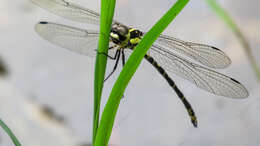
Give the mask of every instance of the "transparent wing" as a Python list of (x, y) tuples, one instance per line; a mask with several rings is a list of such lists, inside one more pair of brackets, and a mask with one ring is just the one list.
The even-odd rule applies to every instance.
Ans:
[(165, 69), (188, 80), (192, 82), (199, 87), (214, 94), (233, 98), (244, 98), (248, 96), (248, 93), (245, 87), (237, 81), (229, 77), (219, 73), (196, 64), (190, 62), (174, 54), (169, 54), (165, 49), (160, 47), (160, 46), (153, 45), (150, 50), (150, 56), (152, 56), (158, 63), (160, 65)]
[(64, 0), (30, 0), (34, 3), (40, 7), (41, 7), (55, 14), (71, 20), (85, 23), (98, 24), (99, 24), (99, 19), (100, 15), (94, 11), (82, 7), (75, 4), (70, 3)]
[(163, 35), (161, 35), (155, 42), (154, 44), (163, 48), (170, 54), (176, 54), (176, 52), (183, 54), (197, 61), (206, 66), (213, 68), (224, 68), (228, 66), (231, 62), (229, 58), (225, 53), (218, 49), (212, 46), (188, 42), (183, 41), (169, 36)]
[(99, 33), (96, 31), (86, 30), (72, 27), (59, 24), (57, 24), (49, 22), (41, 22), (37, 24), (36, 23), (35, 29), (38, 34), (45, 39), (52, 43), (62, 47), (70, 50), (74, 52), (90, 56), (94, 56), (96, 55), (96, 51)]

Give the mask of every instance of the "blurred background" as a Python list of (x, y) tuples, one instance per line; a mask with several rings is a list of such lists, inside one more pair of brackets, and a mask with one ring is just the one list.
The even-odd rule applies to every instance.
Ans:
[[(192, 105), (198, 118), (198, 129), (193, 127), (184, 107), (174, 92), (152, 66), (144, 60), (128, 86), (120, 105), (110, 142), (114, 146), (156, 146), (160, 145), (167, 146), (227, 146), (258, 146), (260, 142), (260, 116), (256, 116), (260, 113), (260, 84), (255, 75), (238, 40), (225, 24), (208, 6), (203, 0), (195, 0), (188, 3), (188, 4), (164, 33), (183, 40), (213, 45), (221, 49), (231, 58), (232, 62), (229, 68), (217, 71), (232, 77), (243, 83), (250, 93), (249, 98), (240, 100), (231, 99), (214, 95), (202, 90), (185, 80), (173, 74), (170, 74)], [(0, 118), (6, 122), (24, 146), (87, 146), (91, 140), (92, 126), (94, 67), (95, 59), (73, 53), (49, 43), (38, 36), (34, 30), (34, 25), (39, 21), (44, 20), (88, 29), (98, 27), (72, 22), (52, 14), (26, 0), (0, 0), (0, 60), (2, 65), (0, 81)], [(176, 1), (141, 0), (118, 0), (115, 12), (115, 19), (125, 24), (136, 27), (146, 32), (170, 7)], [(260, 12), (259, 8), (260, 2), (256, 0), (247, 1), (241, 0), (217, 0), (225, 8), (239, 26), (249, 42), (256, 60), (260, 61), (260, 53), (259, 49), (260, 43)], [(121, 69), (118, 69), (116, 73), (104, 84), (102, 107), (103, 108), (112, 87)], [(99, 1), (91, 0), (75, 0), (77, 4), (99, 12)], [(12, 142), (4, 131), (0, 128), (0, 146), (13, 146)], [(113, 68), (113, 61), (108, 61), (108, 72)]]

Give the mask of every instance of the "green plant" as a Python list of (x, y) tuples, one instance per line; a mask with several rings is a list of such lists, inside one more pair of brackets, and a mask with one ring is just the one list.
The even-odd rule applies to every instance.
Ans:
[(20, 142), (18, 140), (9, 127), (0, 119), (0, 125), (9, 136), (13, 142), (15, 146), (21, 146)]
[[(115, 83), (104, 109), (99, 126), (98, 125), (98, 121), (99, 111), (100, 104), (100, 100), (102, 92), (103, 83), (106, 64), (106, 56), (101, 54), (97, 55), (96, 63), (95, 76), (95, 103), (94, 116), (93, 139), (94, 146), (105, 146), (108, 144), (109, 140), (111, 134), (115, 116), (122, 96), (130, 80), (137, 69), (143, 58), (146, 53), (156, 39), (171, 22), (184, 7), (188, 2), (190, 0), (178, 0), (168, 11), (150, 30), (143, 38), (141, 42), (138, 44), (129, 58)], [(102, 0), (101, 3), (101, 33), (98, 48), (98, 52), (102, 52), (107, 53), (108, 49), (108, 40), (110, 28), (111, 26), (113, 13), (115, 4), (115, 0), (108, 1)]]
[[(107, 61), (107, 57), (104, 55), (97, 53), (96, 60), (95, 71), (94, 90), (94, 104), (93, 123), (93, 129), (92, 142), (94, 143), (99, 124), (99, 123), (100, 103), (101, 99), (103, 84), (105, 73)], [(98, 46), (98, 52), (100, 52), (107, 53), (108, 51), (109, 37), (114, 11), (116, 1), (114, 0), (102, 0), (101, 3), (100, 30), (100, 34)]]
[(255, 59), (252, 53), (252, 50), (246, 38), (239, 28), (238, 26), (226, 11), (214, 0), (205, 0), (207, 3), (217, 15), (219, 15), (222, 20), (226, 23), (233, 32), (238, 39), (240, 43), (243, 47), (247, 56), (248, 60), (249, 60), (252, 67), (253, 68), (258, 79), (260, 82), (260, 71), (258, 67)]

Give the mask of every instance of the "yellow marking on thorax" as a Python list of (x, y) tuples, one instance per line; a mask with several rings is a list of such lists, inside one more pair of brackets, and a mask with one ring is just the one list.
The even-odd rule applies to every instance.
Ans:
[(137, 44), (142, 40), (139, 38), (132, 38), (134, 39), (130, 39), (130, 43), (133, 44)]
[[(132, 38), (129, 40), (131, 44), (137, 44), (142, 40), (138, 37), (134, 37), (136, 38)], [(129, 28), (129, 37), (131, 32), (137, 30), (135, 28), (131, 28), (130, 30)]]
[(119, 45), (123, 48), (127, 46), (130, 39), (130, 32), (128, 32), (128, 35), (127, 33), (126, 37), (125, 41), (124, 41)]
[(129, 31), (129, 33), (137, 29), (133, 28), (130, 28)]

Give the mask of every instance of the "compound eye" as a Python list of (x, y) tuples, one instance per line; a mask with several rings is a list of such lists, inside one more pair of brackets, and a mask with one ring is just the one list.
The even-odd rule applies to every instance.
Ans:
[(112, 25), (113, 30), (114, 29), (118, 27), (118, 25), (119, 24), (115, 23), (113, 24)]
[(122, 36), (127, 35), (128, 31), (128, 29), (122, 26), (118, 28), (118, 31)]

